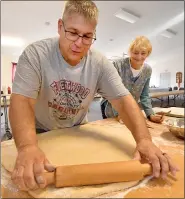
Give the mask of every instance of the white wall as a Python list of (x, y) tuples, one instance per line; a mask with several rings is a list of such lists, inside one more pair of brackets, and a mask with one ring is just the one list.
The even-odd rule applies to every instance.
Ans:
[(162, 60), (156, 60), (156, 64), (153, 66), (153, 70), (151, 80), (150, 85), (154, 85), (158, 87), (160, 86), (160, 73), (169, 72), (171, 73), (171, 87), (177, 86), (176, 79), (176, 72), (182, 72), (183, 76), (181, 87), (185, 86), (184, 85), (184, 48), (180, 48), (172, 53), (168, 54), (168, 56), (164, 56), (164, 59)]
[(9, 85), (12, 89), (12, 62), (17, 62), (17, 58), (12, 56), (4, 55), (1, 54), (1, 91), (3, 86), (4, 86), (8, 87)]
[(11, 77), (12, 71), (12, 58), (8, 56), (2, 55), (1, 58), (1, 91), (3, 86), (9, 87), (8, 86), (12, 87), (12, 82), (11, 78), (13, 77)]

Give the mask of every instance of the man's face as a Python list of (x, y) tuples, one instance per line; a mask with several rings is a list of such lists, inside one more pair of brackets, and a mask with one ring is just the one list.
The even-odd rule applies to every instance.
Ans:
[[(85, 36), (85, 39), (94, 38), (95, 36), (96, 22), (94, 21), (90, 21), (88, 22), (83, 16), (75, 14), (73, 14), (69, 17), (66, 17), (65, 21), (60, 20), (59, 18), (58, 25), (58, 32), (60, 36), (60, 49), (62, 54), (65, 59), (69, 64), (74, 65), (78, 64), (82, 58), (86, 55), (91, 46), (91, 42), (90, 44), (84, 44), (82, 40), (84, 40), (80, 37), (75, 41), (70, 40), (70, 39), (75, 37), (73, 35), (79, 34), (80, 36)], [(70, 32), (65, 32), (68, 31)], [(89, 42), (84, 42), (87, 43)]]
[(148, 55), (148, 51), (144, 49), (133, 49), (131, 53), (130, 54), (131, 62), (135, 64), (135, 65), (139, 65), (138, 66), (143, 64), (146, 59)]

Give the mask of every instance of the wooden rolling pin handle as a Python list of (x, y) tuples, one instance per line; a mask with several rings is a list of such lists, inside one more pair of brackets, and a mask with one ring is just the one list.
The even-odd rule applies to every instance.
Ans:
[(143, 176), (150, 175), (152, 174), (152, 166), (149, 164), (141, 164), (142, 168)]
[(50, 185), (55, 184), (55, 172), (47, 172), (43, 174), (44, 179), (45, 177), (46, 182), (46, 186)]
[(141, 162), (137, 160), (132, 160), (130, 161), (114, 162), (100, 163), (90, 164), (76, 165), (57, 167), (56, 172), (56, 178), (55, 186), (58, 187), (80, 186), (87, 185), (103, 184), (108, 183), (112, 183), (119, 182), (140, 180), (144, 178), (144, 176), (149, 175), (151, 172), (151, 168), (150, 164), (141, 164)]
[(104, 163), (94, 164), (80, 165), (62, 166), (57, 168), (55, 172), (52, 172), (44, 173), (44, 176), (46, 180), (46, 186), (49, 185), (53, 184), (57, 187), (77, 186), (84, 185), (100, 184), (127, 181), (141, 180), (144, 176), (149, 175), (152, 173), (152, 168), (150, 164), (142, 164), (138, 161), (129, 161), (127, 162), (122, 162)]

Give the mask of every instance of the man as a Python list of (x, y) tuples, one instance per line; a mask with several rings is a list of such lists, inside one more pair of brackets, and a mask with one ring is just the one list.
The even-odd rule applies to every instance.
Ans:
[(123, 85), (121, 79), (112, 64), (103, 56), (94, 50), (90, 50), (91, 45), (96, 38), (95, 34), (98, 16), (98, 11), (96, 5), (91, 1), (67, 1), (62, 18), (58, 22), (58, 32), (60, 37), (48, 39), (36, 42), (28, 46), (21, 55), (18, 62), (13, 88), (13, 93), (11, 98), (10, 113), (10, 120), (13, 134), (18, 152), (17, 158), (14, 170), (12, 174), (12, 179), (17, 186), (22, 190), (30, 190), (45, 187), (45, 179), (40, 176), (44, 170), (51, 171), (55, 169), (46, 158), (44, 153), (39, 148), (37, 143), (36, 130), (42, 131), (46, 131), (59, 128), (70, 127), (85, 123), (85, 119), (88, 108), (96, 92), (100, 93), (104, 97), (109, 100), (135, 138), (137, 145), (135, 157), (145, 156), (153, 165), (153, 173), (157, 178), (161, 173), (164, 178), (170, 170), (174, 175), (177, 170), (167, 155), (163, 154), (152, 142), (143, 116), (137, 104), (126, 88)]

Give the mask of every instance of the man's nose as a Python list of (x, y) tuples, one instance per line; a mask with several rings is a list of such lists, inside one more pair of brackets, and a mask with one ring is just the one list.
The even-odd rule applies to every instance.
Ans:
[(75, 46), (76, 45), (79, 47), (83, 45), (83, 37), (79, 37), (75, 42)]

